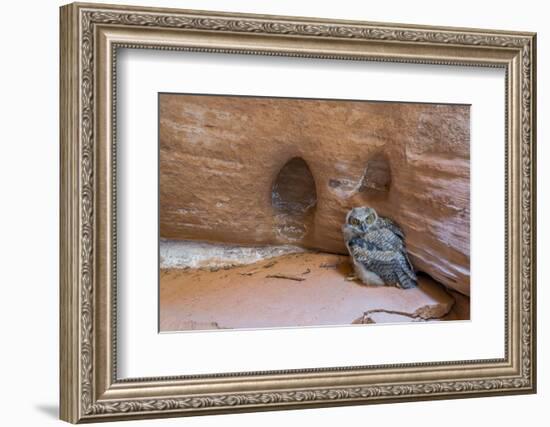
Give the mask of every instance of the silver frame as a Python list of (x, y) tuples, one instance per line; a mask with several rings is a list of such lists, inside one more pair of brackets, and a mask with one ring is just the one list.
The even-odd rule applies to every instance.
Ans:
[[(535, 69), (536, 35), (531, 33), (298, 18), (75, 3), (61, 8), (61, 81), (60, 89), (61, 181), (60, 349), (61, 419), (76, 422), (249, 411), (527, 393), (536, 391), (535, 276), (536, 269), (535, 104)], [(272, 55), (350, 60), (500, 67), (506, 69), (506, 176), (506, 254), (505, 357), (501, 359), (240, 373), (118, 380), (116, 363), (116, 61), (118, 48), (182, 50), (233, 54)]]

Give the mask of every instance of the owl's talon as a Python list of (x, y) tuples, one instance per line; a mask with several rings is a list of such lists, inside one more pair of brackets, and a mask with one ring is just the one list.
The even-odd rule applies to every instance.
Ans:
[(350, 275), (345, 278), (346, 281), (358, 281), (359, 279), (358, 277), (354, 275)]

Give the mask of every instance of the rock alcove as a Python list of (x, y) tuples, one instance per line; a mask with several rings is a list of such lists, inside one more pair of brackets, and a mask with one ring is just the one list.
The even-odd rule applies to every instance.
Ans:
[(367, 162), (367, 163), (359, 191), (366, 192), (372, 194), (386, 194), (390, 191), (391, 177), (390, 161), (385, 153), (375, 153)]
[[(160, 235), (165, 239), (202, 241), (249, 246), (287, 244), (347, 256), (340, 228), (347, 212), (354, 206), (370, 205), (382, 215), (392, 218), (404, 229), (413, 265), (448, 287), (468, 296), (470, 287), (470, 107), (464, 105), (358, 102), (345, 101), (163, 94), (160, 99)], [(293, 198), (299, 190), (304, 197)]]
[(279, 238), (290, 242), (304, 239), (311, 230), (314, 218), (317, 201), (317, 195), (315, 183), (313, 176), (306, 162), (301, 157), (294, 157), (287, 162), (280, 170), (272, 185), (271, 192), (271, 198), (274, 214), (275, 228)]

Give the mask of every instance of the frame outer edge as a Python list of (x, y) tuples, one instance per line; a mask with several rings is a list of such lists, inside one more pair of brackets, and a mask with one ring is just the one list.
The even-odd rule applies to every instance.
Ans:
[[(397, 384), (399, 394), (393, 394), (395, 386), (378, 387), (372, 395), (355, 388), (341, 389), (271, 391), (258, 394), (247, 393), (152, 399), (96, 401), (94, 371), (95, 333), (90, 322), (97, 294), (92, 294), (97, 279), (88, 268), (95, 266), (94, 243), (89, 241), (90, 236), (95, 239), (94, 208), (96, 204), (94, 178), (96, 167), (93, 120), (95, 111), (81, 110), (83, 106), (96, 102), (93, 91), (88, 94), (89, 85), (94, 89), (95, 69), (90, 80), (87, 59), (94, 63), (94, 37), (82, 32), (91, 21), (80, 19), (84, 7), (101, 13), (134, 11), (145, 13), (160, 9), (167, 13), (192, 13), (197, 21), (180, 27), (213, 31), (233, 31), (247, 34), (257, 31), (253, 24), (261, 24), (262, 32), (282, 34), (282, 28), (264, 26), (263, 19), (282, 19), (296, 37), (313, 37), (309, 29), (320, 32), (314, 36), (328, 39), (363, 38), (363, 33), (339, 20), (332, 23), (345, 25), (346, 33), (333, 33), (333, 28), (313, 18), (265, 17), (259, 15), (231, 14), (79, 3), (61, 7), (60, 45), (60, 157), (61, 163), (60, 236), (60, 347), (61, 419), (72, 423), (218, 413), (315, 407), (369, 403), (380, 403), (388, 398), (391, 402), (508, 394), (533, 393), (536, 389), (535, 285), (536, 281), (536, 219), (535, 144), (536, 34), (481, 31), (469, 29), (463, 34), (452, 34), (457, 28), (425, 27), (434, 34), (426, 37), (419, 31), (409, 31), (412, 27), (398, 28), (397, 40), (415, 41), (428, 45), (478, 44), (516, 50), (524, 49), (529, 78), (519, 94), (530, 94), (523, 100), (529, 119), (518, 121), (531, 136), (522, 140), (525, 148), (531, 152), (521, 159), (527, 162), (525, 170), (520, 166), (520, 173), (527, 171), (525, 184), (528, 207), (523, 209), (527, 227), (525, 234), (530, 240), (524, 247), (529, 266), (523, 291), (524, 328), (518, 330), (524, 341), (518, 356), (526, 361), (521, 378), (491, 378), (487, 381), (475, 378), (457, 383), (463, 390), (454, 389), (455, 383)], [(243, 28), (233, 25), (218, 27), (219, 22), (234, 16), (249, 21), (250, 26)], [(145, 15), (141, 23), (132, 21), (130, 25), (152, 25)], [(112, 16), (108, 13), (101, 19), (110, 24)], [(304, 22), (307, 31), (297, 24)], [(386, 24), (389, 32), (394, 24)], [(522, 188), (519, 192), (520, 199), (524, 192)], [(357, 23), (360, 27), (368, 23)]]
[(532, 34), (530, 43), (531, 49), (531, 73), (530, 77), (531, 87), (531, 95), (530, 112), (531, 120), (530, 124), (531, 130), (531, 197), (530, 201), (531, 219), (531, 324), (531, 387), (532, 393), (537, 393), (538, 378), (537, 375), (537, 272), (537, 169), (537, 69), (537, 33)]
[(60, 287), (59, 291), (60, 311), (59, 328), (60, 396), (59, 419), (75, 424), (79, 419), (79, 343), (79, 283), (78, 274), (79, 268), (78, 207), (78, 179), (79, 157), (78, 123), (79, 119), (78, 104), (78, 74), (79, 70), (78, 57), (78, 29), (77, 8), (73, 5), (60, 6), (60, 37), (59, 41), (60, 53), (60, 87), (59, 99), (60, 105), (59, 129), (60, 137), (60, 231), (59, 240), (60, 252)]

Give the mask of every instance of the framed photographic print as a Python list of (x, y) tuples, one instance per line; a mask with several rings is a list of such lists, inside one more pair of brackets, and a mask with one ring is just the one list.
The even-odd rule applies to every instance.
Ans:
[(72, 423), (82, 422), (525, 393), (536, 392), (535, 251), (535, 34), (529, 33), (87, 4), (73, 4), (61, 7), (61, 418)]

